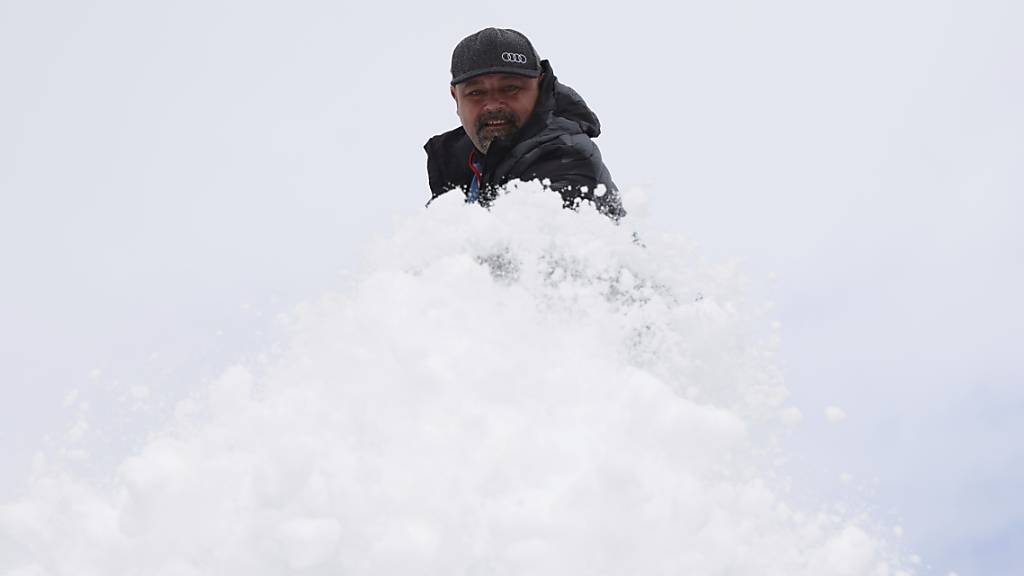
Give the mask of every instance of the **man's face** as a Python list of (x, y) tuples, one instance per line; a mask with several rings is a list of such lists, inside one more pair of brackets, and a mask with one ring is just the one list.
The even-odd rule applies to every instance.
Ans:
[(493, 140), (499, 137), (507, 139), (516, 133), (531, 115), (538, 97), (540, 79), (506, 74), (485, 74), (471, 79), (451, 87), (451, 93), (457, 104), (457, 113), (467, 134), (478, 150), (486, 154)]

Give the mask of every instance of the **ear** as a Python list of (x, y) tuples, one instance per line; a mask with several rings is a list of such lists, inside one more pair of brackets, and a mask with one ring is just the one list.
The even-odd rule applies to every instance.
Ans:
[(450, 92), (453, 99), (458, 103), (458, 100), (456, 94), (456, 90), (455, 86), (450, 86)]

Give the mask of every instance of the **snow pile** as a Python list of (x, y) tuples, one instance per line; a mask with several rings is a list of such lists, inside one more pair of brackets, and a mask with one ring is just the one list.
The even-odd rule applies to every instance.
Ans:
[(178, 405), (172, 424), (153, 435), (139, 453), (121, 463), (110, 483), (96, 485), (41, 463), (27, 498), (0, 507), (0, 573), (23, 576), (149, 574), (159, 576), (295, 574), (422, 575), (881, 575), (901, 573), (886, 543), (855, 519), (798, 512), (788, 505), (772, 474), (773, 439), (788, 418), (784, 389), (773, 363), (774, 338), (755, 308), (744, 302), (740, 282), (731, 269), (708, 266), (680, 238), (635, 238), (629, 225), (615, 226), (586, 206), (578, 213), (562, 210), (557, 195), (522, 184), (490, 211), (464, 205), (454, 193), (441, 198), (382, 243), (351, 290), (303, 307), (287, 320), (281, 348), (264, 364), (232, 366), (203, 393)]

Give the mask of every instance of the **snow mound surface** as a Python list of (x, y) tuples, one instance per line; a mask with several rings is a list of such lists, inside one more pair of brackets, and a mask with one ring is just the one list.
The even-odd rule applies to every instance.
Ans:
[(770, 463), (777, 450), (772, 440), (785, 421), (785, 391), (773, 362), (774, 337), (755, 308), (743, 300), (742, 283), (731, 269), (707, 265), (678, 237), (635, 237), (628, 223), (616, 226), (587, 206), (577, 213), (561, 209), (559, 196), (522, 183), (489, 211), (466, 205), (454, 193), (439, 198), (426, 212), (402, 223), (367, 259), (370, 263), (347, 291), (301, 307), (285, 321), (280, 347), (266, 363), (231, 367), (204, 392), (179, 404), (171, 424), (155, 432), (140, 451), (121, 463), (109, 483), (93, 484), (51, 465), (35, 471), (30, 495), (0, 507), (0, 572), (12, 575), (480, 575), (752, 575), (807, 576), (901, 574), (890, 549), (862, 521), (794, 510), (776, 484)]

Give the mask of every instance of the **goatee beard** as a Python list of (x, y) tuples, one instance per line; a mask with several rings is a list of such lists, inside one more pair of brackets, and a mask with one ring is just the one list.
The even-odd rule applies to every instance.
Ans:
[[(499, 138), (506, 139), (510, 138), (519, 128), (515, 115), (508, 111), (500, 110), (479, 116), (476, 123), (476, 133), (480, 148), (482, 153), (486, 154), (491, 145), (494, 140)], [(505, 122), (499, 127), (491, 126), (487, 126), (487, 122)]]

